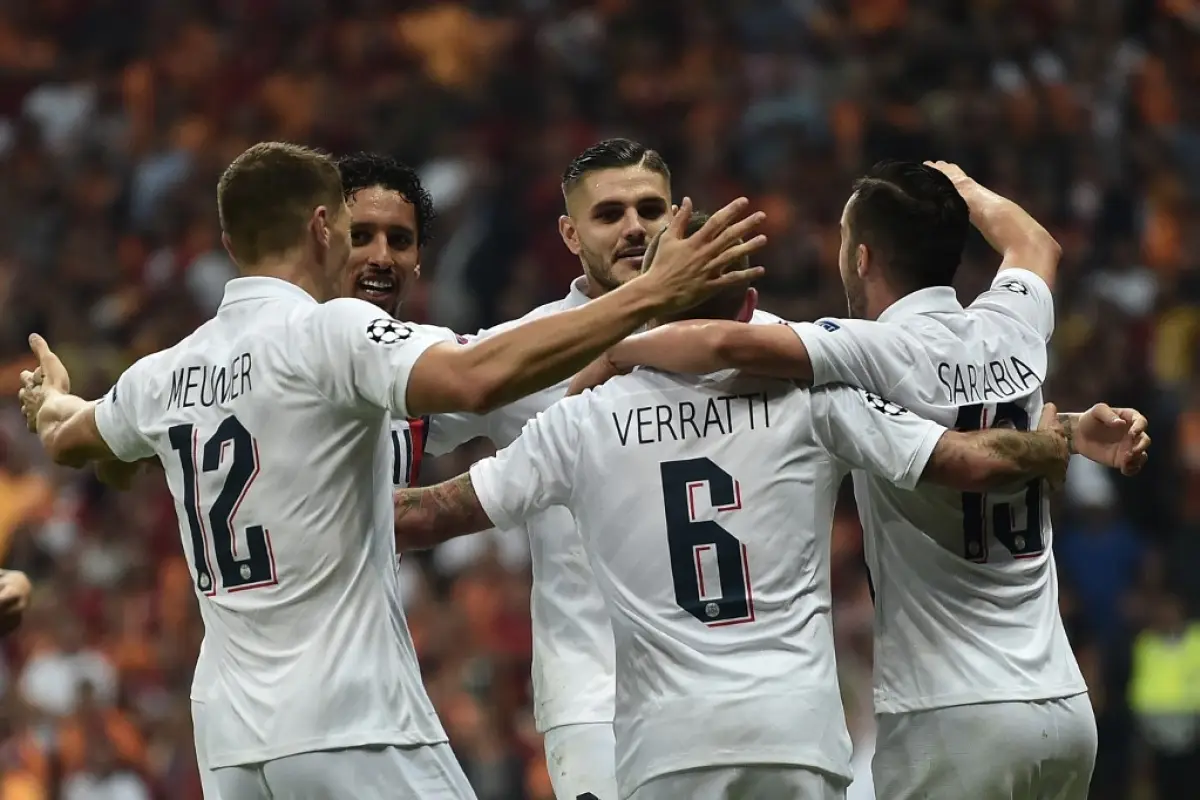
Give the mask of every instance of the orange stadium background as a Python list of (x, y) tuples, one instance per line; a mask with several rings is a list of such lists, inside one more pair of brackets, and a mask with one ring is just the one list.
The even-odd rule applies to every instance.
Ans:
[[(383, 150), (419, 167), (441, 213), (409, 317), (470, 332), (561, 296), (579, 268), (558, 239), (559, 173), (575, 153), (606, 135), (631, 136), (663, 152), (674, 173), (674, 187), (710, 209), (743, 192), (770, 215), (761, 306), (791, 320), (844, 311), (836, 266), (838, 216), (852, 178), (881, 156), (948, 159), (1037, 215), (1064, 245), (1048, 398), (1075, 409), (1100, 399), (1147, 413), (1156, 447), (1147, 472), (1126, 481), (1080, 463), (1055, 502), (1063, 613), (1090, 687), (1102, 737), (1093, 800), (1200, 797), (1200, 260), (1200, 2), (1192, 0), (501, 0), (405, 2), (366, 0), (48, 0), (0, 5), (0, 564), (29, 572), (38, 588), (21, 632), (0, 643), (0, 800), (198, 799), (187, 691), (202, 632), (162, 476), (147, 474), (129, 495), (108, 492), (87, 475), (51, 468), (24, 427), (14, 399), (28, 332), (38, 329), (60, 350), (83, 395), (96, 396), (136, 357), (171, 344), (213, 313), (233, 268), (220, 248), (213, 193), (218, 173), (255, 140), (284, 139), (332, 150)], [(479, 535), (409, 562), (405, 597), (428, 686), (480, 800), (547, 800), (552, 797), (530, 711), (529, 557), (523, 542)], [(834, 568), (839, 670), (860, 771), (870, 756), (871, 605), (862, 569), (860, 531), (848, 496), (835, 529)], [(977, 239), (960, 274), (964, 298), (980, 290), (998, 261)], [(462, 470), (466, 456), (427, 463), (425, 482)], [(870, 800), (869, 782), (857, 782), (850, 797)]]

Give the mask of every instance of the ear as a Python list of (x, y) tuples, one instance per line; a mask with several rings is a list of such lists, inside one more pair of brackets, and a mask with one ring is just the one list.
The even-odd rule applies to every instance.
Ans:
[(332, 234), (330, 226), (329, 212), (326, 206), (318, 206), (314, 211), (310, 223), (310, 229), (318, 243), (323, 247), (329, 247), (331, 242)]
[(746, 292), (742, 307), (737, 316), (736, 321), (746, 323), (750, 322), (758, 305), (758, 293), (756, 289), (751, 286)]
[(222, 245), (232, 261), (236, 264), (237, 260), (231, 245), (231, 240), (228, 234), (222, 231), (221, 238)]
[(414, 278), (419, 279), (421, 275), (421, 267), (419, 262), (415, 265), (414, 274)]
[(565, 215), (561, 215), (558, 221), (558, 227), (561, 238), (569, 251), (574, 255), (578, 256), (581, 250), (581, 246), (578, 235), (578, 232), (571, 217)]
[(865, 244), (860, 244), (856, 247), (855, 258), (855, 270), (860, 279), (865, 279), (870, 269), (870, 252)]

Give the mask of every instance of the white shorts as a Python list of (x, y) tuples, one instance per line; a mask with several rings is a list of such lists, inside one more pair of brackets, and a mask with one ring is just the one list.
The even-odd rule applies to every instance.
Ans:
[(211, 770), (207, 756), (205, 733), (206, 729), (205, 704), (192, 699), (191, 707), (196, 757), (202, 792), (203, 800), (220, 800), (221, 796), (217, 785), (216, 774)]
[(556, 800), (617, 800), (617, 787), (615, 775), (615, 742), (612, 724), (604, 723), (565, 725), (550, 729), (544, 734), (544, 745), (548, 769)]
[(877, 797), (889, 800), (1061, 800), (1086, 800), (1097, 749), (1097, 730), (1088, 694), (1042, 701), (977, 704), (901, 714), (879, 714), (876, 750), (872, 766)]
[(628, 800), (681, 800), (685, 798), (700, 800), (827, 800), (843, 800), (846, 795), (846, 781), (819, 771), (796, 767), (766, 766), (746, 766), (742, 767), (714, 767), (677, 772), (659, 776), (642, 784), (629, 796)]
[(277, 759), (261, 764), (219, 768), (214, 771), (223, 797), (239, 800), (394, 800), (398, 798), (416, 798), (434, 800), (475, 800), (475, 795), (448, 744), (409, 747), (382, 746), (304, 753)]

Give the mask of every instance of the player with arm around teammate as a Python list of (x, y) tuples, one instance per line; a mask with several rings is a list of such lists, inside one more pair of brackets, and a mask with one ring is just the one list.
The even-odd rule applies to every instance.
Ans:
[[(1086, 797), (1096, 749), (1095, 724), (1083, 680), (1061, 624), (1047, 500), (1038, 483), (1016, 492), (951, 493), (927, 487), (905, 495), (871, 476), (855, 473), (855, 486), (875, 598), (875, 705), (880, 725), (873, 771), (879, 798), (1014, 800)], [(843, 212), (840, 267), (852, 317), (753, 330), (720, 323), (657, 330), (617, 345), (610, 360), (620, 370), (632, 363), (700, 370), (737, 366), (753, 372), (825, 384), (844, 381), (883, 394), (925, 416), (964, 430), (998, 426), (1029, 427), (1043, 413), (1041, 389), (1055, 316), (1051, 292), (1060, 252), (1056, 241), (1019, 206), (975, 183), (953, 165), (892, 163), (877, 167), (858, 183)], [(1059, 415), (1076, 452), (1131, 474), (1146, 460), (1145, 419), (1134, 410), (1097, 406), (1084, 415)], [(951, 285), (972, 221), (1004, 259), (990, 289), (964, 309)]]
[(732, 204), (699, 242), (680, 238), (667, 267), (606, 302), (539, 321), (473, 346), (451, 346), (417, 326), (403, 325), (356, 299), (334, 300), (344, 273), (350, 224), (337, 171), (329, 158), (300, 147), (270, 143), (247, 150), (226, 172), (217, 192), (226, 246), (246, 277), (231, 281), (218, 315), (177, 346), (138, 361), (101, 401), (89, 403), (71, 394), (63, 366), (39, 337), (31, 339), (42, 365), (38, 376), (23, 374), (22, 401), (46, 449), (58, 463), (80, 466), (96, 460), (160, 458), (173, 496), (209, 639), (218, 651), (215, 681), (207, 693), (209, 754), (224, 797), (444, 797), (471, 797), (422, 685), (397, 594), (390, 483), (380, 480), (390, 467), (389, 416), (492, 407), (571, 374), (585, 354), (628, 333), (663, 308), (691, 304), (724, 283), (723, 264), (758, 246), (725, 248), (762, 220), (757, 214), (738, 222), (746, 203)]
[[(564, 507), (551, 507), (522, 521), (530, 546), (533, 578), (531, 605), (533, 640), (532, 680), (536, 726), (543, 735), (547, 766), (558, 800), (610, 800), (616, 792), (612, 723), (615, 686), (612, 628), (572, 517)], [(647, 247), (671, 218), (671, 175), (660, 153), (629, 139), (608, 139), (587, 148), (566, 167), (561, 180), (566, 212), (559, 218), (559, 232), (567, 248), (579, 258), (582, 272), (563, 298), (535, 309), (522, 318), (478, 333), (480, 337), (491, 337), (529, 320), (581, 306), (616, 289), (641, 274)], [(501, 448), (513, 442), (528, 421), (565, 395), (566, 381), (485, 414), (448, 414), (431, 417), (427, 449), (435, 456), (482, 435)], [(697, 232), (707, 218), (694, 212), (687, 225), (687, 236)], [(754, 309), (754, 322), (778, 320)]]
[[(850, 745), (835, 676), (828, 581), (828, 545), (837, 488), (849, 467), (873, 470), (908, 490), (923, 479), (968, 491), (1041, 475), (1062, 476), (1068, 452), (1061, 433), (996, 430), (966, 434), (952, 433), (872, 394), (842, 386), (810, 393), (791, 383), (750, 378), (729, 372), (692, 377), (641, 370), (596, 390), (552, 405), (529, 424), (513, 444), (458, 478), (431, 488), (402, 491), (397, 498), (396, 529), (400, 546), (423, 547), (493, 525), (512, 525), (549, 505), (565, 505), (575, 517), (610, 616), (616, 641), (616, 758), (620, 799), (757, 797), (818, 799), (842, 797), (849, 778)], [(694, 313), (747, 320), (754, 299), (743, 290), (709, 302)]]

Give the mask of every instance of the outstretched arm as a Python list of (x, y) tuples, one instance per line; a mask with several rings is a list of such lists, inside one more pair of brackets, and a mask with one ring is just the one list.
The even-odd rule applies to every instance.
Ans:
[(670, 372), (686, 374), (705, 374), (725, 369), (738, 369), (754, 375), (810, 382), (814, 375), (808, 351), (802, 339), (785, 324), (755, 324), (718, 320), (672, 322), (627, 338), (613, 346), (601, 359), (572, 382), (569, 394), (576, 394), (597, 385), (613, 375), (627, 372), (637, 366), (646, 366)]
[(573, 375), (606, 349), (663, 312), (690, 307), (716, 290), (747, 283), (760, 275), (761, 268), (725, 272), (723, 267), (764, 246), (766, 237), (747, 237), (765, 218), (760, 212), (739, 220), (749, 202), (740, 198), (715, 214), (692, 236), (683, 236), (690, 213), (690, 201), (686, 201), (659, 241), (658, 253), (650, 269), (618, 289), (579, 308), (531, 320), (499, 334), (459, 347), (440, 346), (429, 349), (414, 365), (408, 378), (406, 405), (409, 416), (458, 411), (487, 412)]
[(922, 475), (922, 480), (966, 492), (985, 492), (1009, 487), (1037, 479), (1047, 479), (1052, 486), (1058, 486), (1065, 477), (1069, 456), (1066, 440), (1062, 434), (1051, 431), (1024, 432), (1007, 429), (991, 429), (966, 433), (947, 431), (939, 440)]

